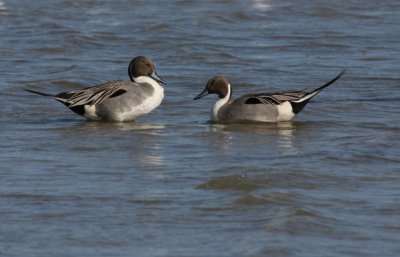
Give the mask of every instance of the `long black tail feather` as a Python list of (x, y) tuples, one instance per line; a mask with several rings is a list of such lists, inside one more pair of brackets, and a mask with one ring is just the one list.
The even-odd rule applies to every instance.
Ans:
[(338, 80), (346, 71), (347, 70), (343, 70), (342, 72), (333, 79), (327, 83), (316, 89), (309, 93), (310, 94), (314, 94), (312, 93), (318, 92), (332, 84)]
[(25, 91), (36, 94), (43, 96), (55, 97), (54, 96), (54, 95), (49, 94), (33, 90), (29, 89), (24, 89)]
[(312, 98), (325, 88), (332, 84), (340, 78), (345, 72), (345, 70), (342, 71), (342, 72), (333, 79), (327, 83), (319, 87), (306, 95), (306, 96), (299, 100), (295, 101), (290, 101), (291, 105), (292, 105), (293, 111), (296, 114), (298, 114)]

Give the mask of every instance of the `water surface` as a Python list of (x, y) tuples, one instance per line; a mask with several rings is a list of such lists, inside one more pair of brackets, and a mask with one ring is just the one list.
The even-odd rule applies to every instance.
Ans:
[[(400, 137), (399, 44), (400, 4), (396, 1), (297, 1), (290, 4), (272, 0), (236, 1), (112, 1), (12, 1), (2, 0), (0, 4), (0, 247), (1, 256), (346, 256), (398, 256), (400, 249), (400, 170), (399, 145)], [(86, 122), (55, 101), (23, 92), (24, 87), (55, 93), (93, 85), (114, 79), (128, 79), (127, 68), (130, 59), (137, 55), (149, 55), (155, 62), (159, 73), (167, 82), (164, 102), (157, 110), (133, 123), (110, 123)], [(216, 99), (210, 96), (198, 101), (192, 101), (212, 75), (224, 74), (232, 81), (234, 97), (251, 92), (315, 88), (336, 76), (343, 69), (348, 70), (344, 77), (317, 96), (294, 121), (276, 124), (212, 124), (208, 122), (210, 106)]]

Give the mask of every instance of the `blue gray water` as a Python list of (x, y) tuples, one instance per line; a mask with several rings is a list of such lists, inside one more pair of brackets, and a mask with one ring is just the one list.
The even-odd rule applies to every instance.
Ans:
[[(399, 256), (400, 252), (400, 57), (400, 2), (395, 0), (377, 1), (288, 1), (266, 0), (200, 1), (184, 0), (178, 1), (2, 0), (0, 7), (0, 256), (227, 256)], [(56, 93), (117, 79), (128, 79), (127, 68), (129, 62), (135, 55), (147, 55), (155, 61), (159, 73), (167, 82), (164, 102), (157, 110), (133, 123), (106, 123), (86, 122), (55, 101), (24, 92), (23, 87)], [(210, 108), (215, 99), (212, 95), (197, 101), (191, 99), (202, 90), (207, 80), (213, 75), (224, 74), (232, 81), (234, 97), (251, 92), (315, 88), (336, 76), (343, 69), (348, 70), (341, 79), (318, 95), (294, 121), (279, 124), (215, 125), (208, 122)]]

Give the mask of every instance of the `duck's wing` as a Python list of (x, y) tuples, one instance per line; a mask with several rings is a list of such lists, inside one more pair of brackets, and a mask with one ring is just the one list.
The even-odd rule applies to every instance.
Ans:
[(89, 105), (91, 106), (100, 103), (106, 99), (119, 96), (127, 92), (125, 88), (129, 84), (133, 84), (132, 82), (120, 81), (114, 81), (92, 87), (82, 89), (73, 91), (60, 93), (51, 97), (65, 104), (70, 108), (77, 106), (85, 105)]
[(312, 98), (325, 88), (332, 84), (340, 78), (345, 72), (344, 70), (333, 79), (327, 83), (310, 92), (307, 92), (302, 90), (294, 91), (287, 91), (272, 93), (265, 93), (253, 94), (245, 95), (236, 100), (237, 101), (243, 104), (257, 104), (274, 105), (278, 105), (286, 101), (290, 102), (291, 105), (295, 114), (301, 111), (308, 102)]
[(278, 105), (286, 101), (295, 101), (299, 100), (304, 97), (307, 93), (304, 91), (283, 91), (285, 92), (263, 93), (251, 94), (245, 95), (234, 101), (243, 104), (257, 104), (274, 105)]

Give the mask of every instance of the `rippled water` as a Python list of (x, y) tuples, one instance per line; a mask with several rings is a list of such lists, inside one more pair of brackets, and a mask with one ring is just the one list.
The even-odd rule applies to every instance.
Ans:
[[(398, 1), (297, 1), (289, 3), (272, 0), (234, 1), (118, 1), (62, 0), (54, 1), (2, 0), (0, 4), (0, 256), (398, 256), (400, 249), (400, 115), (400, 58), (400, 5)], [(164, 102), (156, 111), (134, 123), (106, 123), (86, 122), (55, 101), (26, 93), (22, 89), (27, 87), (55, 93), (117, 79), (128, 79), (127, 68), (130, 58), (140, 54), (149, 55), (156, 63), (159, 73), (167, 82)], [(215, 98), (211, 97), (192, 102), (210, 76), (222, 73), (230, 78), (236, 97), (251, 92), (313, 88), (330, 80), (343, 69), (347, 70), (345, 76), (315, 98), (293, 122), (275, 124), (215, 125), (208, 123), (209, 109)]]

